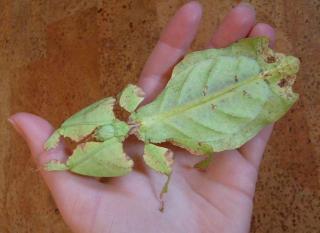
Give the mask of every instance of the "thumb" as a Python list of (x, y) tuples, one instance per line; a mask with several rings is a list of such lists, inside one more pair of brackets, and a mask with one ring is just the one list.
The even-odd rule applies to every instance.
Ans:
[(55, 149), (49, 151), (45, 151), (43, 146), (47, 139), (52, 134), (54, 130), (52, 126), (48, 122), (41, 118), (35, 115), (27, 113), (17, 113), (9, 118), (8, 120), (12, 125), (15, 129), (22, 137), (27, 143), (30, 150), (33, 158), (37, 165), (40, 169), (41, 173), (47, 181), (51, 182), (52, 179), (55, 179), (55, 175), (51, 176), (51, 174), (57, 174), (50, 172), (50, 173), (45, 171), (41, 168), (49, 161), (52, 160), (56, 160), (64, 162), (67, 158), (66, 151), (65, 153), (66, 148), (63, 143), (59, 143)]
[(67, 157), (65, 144), (59, 143), (55, 149), (48, 151), (44, 151), (43, 145), (54, 130), (52, 126), (45, 120), (35, 115), (27, 113), (17, 113), (8, 119), (11, 124), (27, 143), (31, 152), (33, 158), (39, 168), (41, 176), (43, 177), (53, 196), (58, 206), (63, 206), (68, 200), (68, 196), (76, 195), (76, 191), (86, 178), (78, 176), (66, 171), (52, 172), (45, 171), (43, 168), (44, 164), (51, 160), (66, 161)]

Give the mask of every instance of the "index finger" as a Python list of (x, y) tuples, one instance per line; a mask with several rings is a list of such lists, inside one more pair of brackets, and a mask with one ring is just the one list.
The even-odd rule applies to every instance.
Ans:
[(159, 40), (147, 61), (140, 77), (138, 84), (143, 89), (146, 94), (146, 101), (148, 101), (155, 97), (165, 85), (167, 81), (166, 76), (167, 73), (185, 53), (195, 37), (202, 14), (202, 9), (200, 4), (194, 1), (186, 4), (180, 8), (164, 30)]
[(247, 36), (255, 24), (256, 18), (256, 14), (253, 6), (247, 3), (240, 3), (227, 14), (220, 25), (216, 31), (213, 35), (209, 43), (208, 47), (213, 47), (218, 48), (225, 47), (234, 42), (238, 40)]

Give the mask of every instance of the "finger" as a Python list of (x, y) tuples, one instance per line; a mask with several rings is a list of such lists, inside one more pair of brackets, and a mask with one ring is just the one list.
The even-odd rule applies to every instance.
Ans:
[(253, 6), (247, 3), (240, 3), (228, 13), (228, 14), (223, 20), (221, 24), (216, 31), (212, 37), (209, 43), (208, 47), (213, 47), (218, 48), (225, 47), (234, 42), (238, 40), (247, 36), (255, 24), (255, 18), (256, 14)]
[(230, 189), (251, 199), (253, 198), (257, 176), (257, 169), (246, 159), (236, 150), (229, 150), (227, 151), (219, 152), (215, 153), (212, 161), (209, 165), (205, 172), (200, 172), (196, 169), (189, 169), (193, 166), (190, 163), (190, 159), (195, 165), (195, 161), (199, 162), (195, 156), (191, 157), (181, 156), (176, 156), (179, 160), (183, 172), (184, 170), (192, 175), (198, 176), (204, 176), (215, 183), (218, 183)]
[(240, 146), (239, 151), (243, 156), (245, 158), (252, 164), (257, 168), (258, 168), (262, 159), (265, 148), (268, 141), (272, 133), (273, 125), (274, 124), (272, 124), (263, 129), (253, 138), (241, 147)]
[(158, 42), (150, 56), (142, 72), (138, 85), (142, 87), (146, 94), (146, 101), (150, 100), (156, 96), (165, 85), (167, 81), (165, 75), (177, 62), (186, 52), (194, 38), (202, 15), (202, 9), (199, 3), (192, 1), (180, 8), (164, 30)]
[[(272, 125), (262, 130), (259, 134), (239, 149), (239, 153), (237, 150), (221, 152), (215, 154), (214, 161), (209, 167), (207, 173), (204, 174), (211, 180), (218, 183), (235, 192), (246, 196), (250, 199), (252, 199), (254, 194), (256, 181), (257, 177), (258, 167), (260, 163), (264, 149), (272, 131)], [(249, 36), (266, 36), (270, 37), (270, 42), (274, 41), (274, 36), (275, 34), (272, 28), (265, 25), (258, 24), (257, 28), (253, 27)]]
[(26, 113), (17, 113), (9, 118), (9, 121), (17, 131), (24, 139), (27, 143), (30, 149), (33, 158), (40, 169), (40, 173), (44, 179), (57, 203), (58, 206), (62, 207), (68, 204), (68, 197), (72, 197), (74, 195), (78, 195), (77, 193), (80, 189), (80, 184), (87, 182), (96, 181), (88, 178), (80, 177), (66, 171), (52, 172), (48, 172), (43, 169), (44, 164), (51, 160), (65, 161), (67, 159), (66, 148), (61, 142), (55, 149), (46, 152), (43, 148), (44, 143), (53, 132), (53, 127), (48, 122), (37, 116)]
[[(252, 139), (240, 148), (239, 151), (246, 159), (256, 167), (258, 168), (260, 164), (267, 143), (271, 135), (273, 127), (273, 125), (270, 125), (265, 128), (257, 135)], [(249, 37), (264, 36), (265, 36), (269, 38), (271, 48), (274, 44), (275, 38), (275, 30), (269, 25), (261, 23), (259, 23), (254, 27), (250, 33)]]
[(259, 23), (254, 26), (249, 35), (251, 37), (264, 36), (268, 37), (270, 41), (269, 44), (269, 45), (271, 48), (274, 47), (275, 39), (275, 32), (274, 28), (267, 24), (263, 23)]

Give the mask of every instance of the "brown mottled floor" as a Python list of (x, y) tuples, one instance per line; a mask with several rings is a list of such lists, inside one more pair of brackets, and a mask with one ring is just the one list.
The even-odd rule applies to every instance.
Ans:
[[(34, 1), (0, 0), (0, 156), (0, 233), (11, 233), (38, 232), (44, 233), (55, 232), (63, 233), (69, 231), (63, 222), (43, 182), (38, 176), (30, 157), (26, 145), (7, 123), (6, 119), (9, 115), (18, 111), (28, 111), (43, 116), (56, 125), (73, 112), (102, 97), (116, 94), (126, 83), (137, 81), (138, 75), (160, 32), (169, 18), (185, 0), (160, 1), (156, 0), (122, 1), (111, 0), (103, 2), (78, 0), (40, 0)], [(276, 27), (278, 35), (277, 46), (278, 50), (293, 54), (301, 58), (302, 66), (295, 88), (302, 96), (293, 109), (277, 124), (263, 161), (256, 194), (252, 232), (286, 232), (313, 233), (320, 232), (320, 186), (319, 179), (320, 157), (320, 17), (320, 2), (316, 0), (269, 0), (252, 0), (256, 7), (259, 21), (267, 22)], [(202, 0), (204, 7), (204, 16), (199, 35), (192, 49), (199, 49), (208, 39), (216, 26), (235, 1)]]

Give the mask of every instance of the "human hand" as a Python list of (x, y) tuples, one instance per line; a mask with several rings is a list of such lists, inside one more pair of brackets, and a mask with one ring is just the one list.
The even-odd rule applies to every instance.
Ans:
[[(175, 150), (176, 159), (175, 166), (170, 185), (170, 192), (165, 196), (166, 206), (164, 212), (159, 212), (159, 201), (154, 187), (161, 187), (163, 181), (160, 176), (140, 166), (139, 158), (135, 159), (137, 165), (132, 173), (124, 177), (117, 177), (104, 183), (92, 178), (80, 176), (67, 172), (46, 172), (42, 168), (40, 172), (49, 188), (56, 203), (65, 221), (73, 231), (78, 233), (113, 232), (120, 233), (133, 232), (196, 233), (201, 232), (240, 233), (249, 231), (256, 180), (259, 166), (266, 143), (271, 133), (272, 125), (263, 130), (253, 139), (239, 149), (215, 154), (214, 161), (205, 173), (191, 168), (199, 158), (179, 149)], [(173, 18), (168, 25), (147, 62), (141, 75), (139, 85), (146, 91), (147, 101), (152, 100), (162, 89), (165, 85), (171, 68), (184, 56), (196, 33), (201, 16), (201, 6), (195, 2), (190, 2), (182, 7)], [(272, 45), (275, 35), (274, 31), (268, 24), (255, 24), (255, 11), (247, 4), (242, 4), (231, 10), (210, 41), (208, 47), (224, 47), (233, 42), (248, 35), (253, 36), (264, 35), (269, 37)], [(55, 149), (48, 152), (43, 150), (43, 145), (53, 130), (52, 126), (46, 121), (36, 116), (26, 113), (17, 113), (9, 118), (17, 130), (27, 142), (33, 156), (39, 167), (51, 159), (65, 161), (67, 157), (66, 146), (62, 143)], [(130, 142), (126, 147), (127, 154), (142, 154), (142, 150), (138, 142)]]

